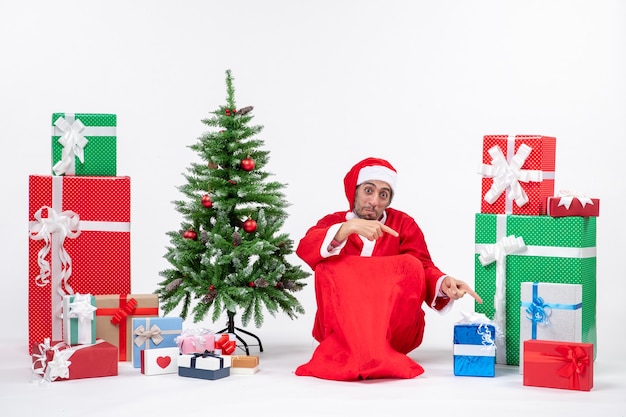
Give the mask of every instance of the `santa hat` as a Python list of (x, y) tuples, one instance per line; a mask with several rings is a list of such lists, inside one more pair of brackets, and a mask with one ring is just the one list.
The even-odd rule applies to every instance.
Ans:
[(355, 191), (358, 186), (364, 182), (371, 180), (377, 180), (386, 182), (391, 187), (392, 193), (395, 194), (397, 179), (397, 171), (388, 161), (378, 158), (369, 157), (355, 164), (346, 175), (344, 179), (344, 187), (346, 196), (350, 204), (351, 211), (354, 207), (354, 203)]

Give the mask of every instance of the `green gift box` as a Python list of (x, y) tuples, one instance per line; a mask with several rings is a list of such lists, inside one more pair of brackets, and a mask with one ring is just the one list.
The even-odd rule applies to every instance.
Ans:
[(475, 303), (475, 311), (491, 318), (504, 334), (504, 340), (497, 341), (497, 363), (513, 365), (519, 365), (520, 351), (520, 310), (522, 282), (538, 282), (582, 285), (582, 342), (594, 344), (594, 356), (597, 350), (596, 346), (596, 217), (567, 217), (555, 218), (546, 216), (488, 214), (477, 213), (475, 220), (475, 290), (484, 299), (482, 304)]
[(117, 143), (116, 130), (117, 119), (115, 114), (62, 113), (52, 113), (52, 170), (55, 175), (100, 176), (116, 176), (116, 147)]

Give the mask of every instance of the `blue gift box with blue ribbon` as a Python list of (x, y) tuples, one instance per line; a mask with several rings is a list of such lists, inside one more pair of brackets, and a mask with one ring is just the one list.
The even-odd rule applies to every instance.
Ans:
[(495, 346), (496, 330), (494, 325), (485, 323), (477, 323), (475, 324), (455, 324), (454, 329), (454, 343), (453, 347), (454, 361), (454, 375), (459, 376), (470, 376), (495, 377), (495, 365), (496, 361), (495, 352)]
[(582, 342), (582, 319), (583, 311), (582, 294), (583, 290), (581, 284), (568, 284), (537, 282), (521, 282), (520, 324), (520, 373), (523, 373), (523, 344), (525, 340), (545, 340), (571, 342)]

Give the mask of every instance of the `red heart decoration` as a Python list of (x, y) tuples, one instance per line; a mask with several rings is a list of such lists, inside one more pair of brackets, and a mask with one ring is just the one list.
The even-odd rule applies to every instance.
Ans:
[(163, 369), (167, 368), (171, 362), (171, 357), (167, 356), (159, 356), (157, 359), (157, 365)]

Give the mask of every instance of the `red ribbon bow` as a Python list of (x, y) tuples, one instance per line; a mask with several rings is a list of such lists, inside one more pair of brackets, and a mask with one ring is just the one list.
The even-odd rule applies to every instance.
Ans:
[(236, 348), (236, 342), (233, 340), (231, 340), (229, 334), (222, 334), (220, 338), (215, 341), (215, 349), (221, 349), (223, 354), (228, 355), (232, 354)]
[(560, 345), (556, 349), (557, 352), (562, 355), (562, 360), (567, 363), (561, 367), (558, 372), (559, 376), (569, 378), (569, 384), (571, 389), (579, 389), (579, 375), (582, 374), (590, 363), (590, 358), (580, 346), (573, 347), (564, 345)]
[(118, 325), (127, 318), (127, 316), (133, 313), (138, 303), (135, 298), (130, 298), (127, 302), (125, 306), (117, 310), (117, 311), (111, 318), (111, 323), (117, 326)]

